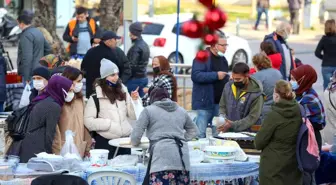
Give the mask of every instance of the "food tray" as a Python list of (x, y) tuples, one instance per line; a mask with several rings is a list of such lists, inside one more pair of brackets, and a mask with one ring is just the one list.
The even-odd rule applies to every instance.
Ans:
[(239, 144), (240, 148), (245, 149), (255, 149), (254, 144), (254, 137), (247, 137), (235, 138), (221, 137), (218, 136), (214, 138), (225, 140), (228, 140), (235, 141)]

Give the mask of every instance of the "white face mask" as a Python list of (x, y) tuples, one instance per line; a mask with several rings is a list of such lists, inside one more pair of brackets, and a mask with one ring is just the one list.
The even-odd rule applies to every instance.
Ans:
[(36, 90), (40, 91), (44, 89), (45, 87), (44, 81), (42, 80), (33, 80), (33, 86)]
[(74, 92), (77, 93), (78, 93), (82, 90), (83, 84), (83, 82), (78, 82), (80, 83), (76, 83), (74, 88)]
[(217, 51), (217, 55), (221, 57), (224, 57), (226, 55), (224, 53), (218, 50), (217, 45), (216, 47)]
[(65, 98), (65, 102), (71, 102), (73, 99), (75, 94), (73, 93), (75, 92), (68, 92), (66, 97)]

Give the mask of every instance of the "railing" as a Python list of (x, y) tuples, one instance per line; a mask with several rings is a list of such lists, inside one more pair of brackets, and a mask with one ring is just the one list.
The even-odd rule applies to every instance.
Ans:
[[(186, 108), (186, 80), (189, 78), (191, 78), (191, 75), (189, 74), (177, 74), (175, 72), (174, 76), (178, 79), (180, 78), (184, 79), (182, 80), (183, 96), (183, 107)], [(176, 72), (180, 71), (177, 69), (187, 69), (192, 67), (192, 65), (186, 64), (180, 64), (172, 63), (170, 64), (172, 68), (174, 68)]]

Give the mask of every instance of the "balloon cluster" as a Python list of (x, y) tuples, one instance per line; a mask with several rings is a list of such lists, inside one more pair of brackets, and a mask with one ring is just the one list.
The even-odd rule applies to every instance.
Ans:
[(186, 36), (190, 38), (201, 38), (203, 41), (201, 45), (199, 46), (199, 50), (196, 55), (196, 59), (203, 62), (206, 62), (209, 56), (208, 52), (204, 49), (204, 45), (212, 45), (217, 43), (218, 39), (218, 37), (216, 33), (215, 35), (215, 31), (221, 28), (225, 25), (226, 22), (228, 17), (226, 13), (227, 12), (225, 12), (215, 5), (214, 0), (199, 0), (199, 2), (207, 8), (207, 11), (204, 18), (204, 22), (198, 21), (196, 15), (194, 15), (193, 19), (184, 23), (182, 26), (182, 33)]

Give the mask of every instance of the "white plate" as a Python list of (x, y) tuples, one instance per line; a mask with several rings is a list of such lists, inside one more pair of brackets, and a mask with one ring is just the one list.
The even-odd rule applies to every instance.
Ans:
[(130, 143), (130, 139), (128, 136), (127, 138), (123, 138), (113, 139), (109, 141), (109, 145), (122, 148), (131, 148), (144, 149), (148, 149), (149, 147), (149, 142), (148, 138), (144, 137), (141, 140), (141, 141), (140, 145), (136, 146), (132, 146), (131, 144), (124, 144), (126, 143)]

